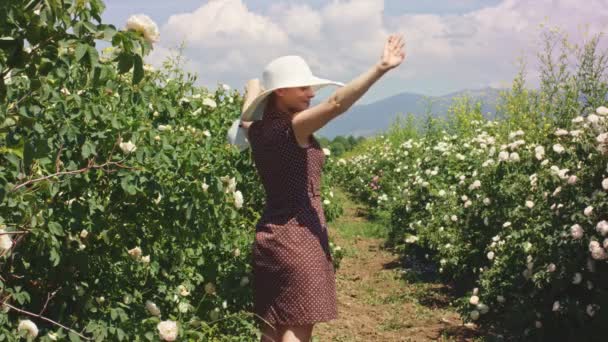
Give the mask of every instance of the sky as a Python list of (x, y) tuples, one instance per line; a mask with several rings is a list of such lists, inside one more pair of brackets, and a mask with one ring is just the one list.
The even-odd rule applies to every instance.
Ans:
[[(573, 43), (579, 44), (608, 27), (608, 0), (483, 0), (263, 0), (105, 0), (106, 8), (102, 20), (123, 30), (130, 15), (146, 14), (159, 26), (160, 40), (144, 61), (157, 67), (183, 43), (186, 62), (184, 69), (198, 74), (198, 84), (214, 89), (224, 83), (242, 92), (247, 79), (261, 78), (266, 63), (282, 55), (298, 55), (304, 58), (316, 76), (347, 83), (377, 63), (389, 34), (398, 33), (404, 36), (406, 57), (402, 64), (386, 74), (369, 89), (358, 103), (365, 104), (400, 93), (409, 92), (432, 96), (439, 96), (466, 89), (509, 87), (519, 68), (519, 60), (525, 60), (528, 86), (538, 86), (538, 54), (542, 49), (542, 33), (557, 29)], [(327, 96), (331, 90), (327, 88), (317, 92), (317, 99)], [(608, 48), (608, 38), (601, 39), (602, 50)]]

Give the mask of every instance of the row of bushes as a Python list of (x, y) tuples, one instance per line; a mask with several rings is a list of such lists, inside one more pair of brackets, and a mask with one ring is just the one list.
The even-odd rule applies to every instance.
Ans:
[[(0, 317), (0, 340), (15, 341), (21, 336), (38, 337), (43, 341), (92, 339), (97, 340), (252, 340), (259, 335), (250, 311), (252, 306), (250, 252), (256, 222), (263, 208), (264, 192), (249, 153), (242, 153), (225, 142), (226, 131), (242, 107), (240, 93), (223, 84), (215, 91), (195, 86), (196, 77), (181, 71), (181, 57), (170, 58), (159, 71), (141, 62), (158, 38), (157, 26), (146, 16), (131, 16), (126, 31), (101, 23), (102, 1), (58, 1), (11, 1), (0, 4), (4, 17), (0, 22), (0, 96), (5, 106), (0, 106)], [(339, 215), (338, 203), (328, 203), (329, 219)], [(94, 45), (98, 39), (112, 44), (100, 54)]]
[[(456, 302), (464, 321), (473, 321), (513, 340), (603, 340), (603, 324), (608, 318), (608, 238), (608, 109), (599, 104), (606, 104), (606, 58), (596, 52), (597, 38), (584, 45), (578, 71), (552, 81), (543, 77), (541, 90), (533, 91), (525, 89), (522, 74), (517, 78), (511, 91), (504, 94), (499, 109), (500, 119), (491, 121), (484, 118), (478, 107), (465, 99), (456, 101), (447, 120), (428, 118), (423, 126), (406, 125), (369, 143), (362, 152), (341, 161), (334, 175), (350, 192), (376, 209), (390, 211), (391, 223), (388, 242), (405, 257), (418, 255), (434, 263), (441, 277), (467, 289)], [(600, 72), (587, 72), (589, 67), (598, 68)], [(568, 107), (556, 107), (557, 102)]]

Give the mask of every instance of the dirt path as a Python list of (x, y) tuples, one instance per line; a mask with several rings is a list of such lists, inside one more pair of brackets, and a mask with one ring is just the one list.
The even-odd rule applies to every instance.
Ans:
[(450, 306), (450, 298), (446, 285), (423, 282), (409, 282), (403, 279), (406, 271), (400, 264), (396, 255), (382, 247), (386, 230), (380, 223), (368, 221), (365, 214), (365, 208), (346, 199), (343, 193), (337, 192), (345, 202), (345, 212), (340, 218), (329, 224), (332, 240), (347, 252), (336, 275), (340, 318), (331, 322), (316, 325), (312, 342), (340, 341), (475, 341), (477, 333), (472, 327), (464, 326), (458, 315)]

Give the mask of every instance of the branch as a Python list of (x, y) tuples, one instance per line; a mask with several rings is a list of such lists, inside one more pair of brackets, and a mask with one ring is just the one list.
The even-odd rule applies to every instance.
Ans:
[(27, 231), (15, 231), (11, 232), (0, 232), (0, 236), (2, 235), (19, 234), (26, 234), (30, 232)]
[(130, 169), (134, 169), (136, 168), (126, 166), (118, 162), (107, 162), (101, 165), (93, 164), (93, 160), (91, 158), (87, 166), (81, 169), (71, 171), (57, 172), (53, 174), (35, 179), (30, 180), (26, 182), (15, 186), (10, 192), (14, 192), (19, 189), (28, 185), (49, 179), (58, 176), (64, 175), (79, 174), (84, 173), (92, 169), (101, 169), (109, 173), (112, 170), (106, 170), (105, 167), (110, 166), (116, 166), (120, 168)]
[(90, 338), (88, 338), (74, 330), (67, 327), (61, 324), (43, 316), (32, 313), (15, 307), (3, 301), (2, 304), (18, 312), (34, 317), (39, 318), (43, 320), (58, 326), (71, 332), (72, 332), (77, 335), (86, 340), (93, 340)]
[(55, 291), (50, 294), (47, 294), (47, 299), (42, 309), (39, 314), (40, 315), (42, 315), (46, 309), (47, 306), (49, 302), (58, 292), (61, 288), (60, 286), (59, 288), (55, 290)]

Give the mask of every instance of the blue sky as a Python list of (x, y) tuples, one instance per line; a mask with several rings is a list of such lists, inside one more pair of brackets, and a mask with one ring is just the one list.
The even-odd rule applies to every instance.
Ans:
[[(395, 0), (274, 0), (196, 0), (159, 1), (155, 0), (106, 0), (106, 11), (103, 16), (104, 21), (123, 29), (129, 15), (146, 14), (156, 21), (162, 38), (146, 61), (158, 66), (181, 41), (186, 45), (187, 69), (198, 74), (200, 84), (213, 88), (220, 82), (242, 90), (247, 79), (261, 76), (264, 65), (280, 55), (299, 54), (308, 61), (314, 73), (322, 77), (347, 82), (376, 62), (386, 38), (392, 32), (402, 33), (406, 40), (406, 59), (402, 65), (385, 76), (368, 91), (359, 103), (367, 103), (405, 91), (429, 95), (441, 95), (463, 89), (509, 86), (517, 71), (517, 58), (524, 55), (528, 62), (530, 85), (534, 86), (537, 80), (536, 54), (539, 50), (541, 31), (547, 28), (558, 28), (576, 42), (582, 42), (585, 34), (593, 34), (603, 29), (602, 24), (608, 22), (608, 0), (589, 0), (583, 7), (577, 0), (437, 0), (433, 1)], [(318, 97), (324, 96), (328, 91), (322, 91)]]

